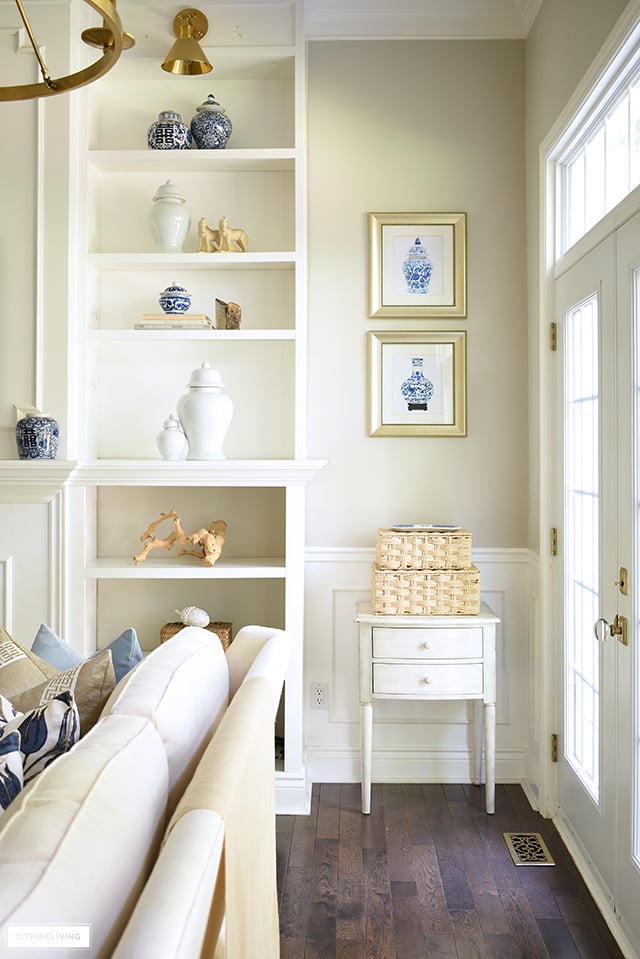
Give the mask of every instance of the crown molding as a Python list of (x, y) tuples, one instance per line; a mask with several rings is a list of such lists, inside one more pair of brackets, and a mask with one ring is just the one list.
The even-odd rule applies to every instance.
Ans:
[(530, 30), (543, 0), (436, 0), (402, 0), (398, 5), (389, 0), (305, 0), (305, 33), (310, 40), (333, 39), (524, 39)]

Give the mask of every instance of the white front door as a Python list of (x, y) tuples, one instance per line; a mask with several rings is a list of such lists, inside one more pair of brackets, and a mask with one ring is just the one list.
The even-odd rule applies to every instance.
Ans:
[(567, 270), (555, 281), (560, 376), (558, 388), (560, 489), (559, 563), (562, 684), (559, 715), (558, 805), (560, 814), (608, 895), (631, 939), (640, 943), (640, 873), (637, 866), (638, 840), (638, 689), (636, 661), (638, 604), (637, 541), (640, 524), (638, 504), (637, 407), (638, 385), (637, 332), (639, 328), (636, 290), (640, 292), (640, 215), (635, 216)]

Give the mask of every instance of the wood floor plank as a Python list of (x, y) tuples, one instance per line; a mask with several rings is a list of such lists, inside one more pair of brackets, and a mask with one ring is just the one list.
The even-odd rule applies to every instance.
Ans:
[(466, 910), (452, 912), (452, 918), (455, 942), (459, 959), (490, 959), (486, 946), (485, 941), (479, 919), (475, 910)]
[(318, 839), (316, 843), (310, 890), (310, 900), (307, 927), (307, 937), (314, 941), (328, 944), (336, 942), (336, 908), (337, 884), (338, 839)]
[(336, 941), (341, 942), (348, 941), (365, 942), (365, 916), (363, 879), (357, 881), (338, 879), (336, 905)]
[(537, 924), (551, 959), (580, 959), (579, 952), (568, 928), (562, 919), (540, 919)]
[(316, 829), (316, 838), (321, 839), (337, 839), (339, 835), (340, 793), (340, 784), (321, 784), (320, 791), (320, 799)]
[(514, 949), (514, 956), (520, 956), (524, 959), (549, 959), (549, 955), (525, 894), (520, 888), (512, 890), (500, 890), (500, 896), (510, 922)]
[(395, 947), (395, 938), (390, 883), (388, 874), (385, 849), (365, 850), (364, 861), (364, 882), (365, 928), (367, 955), (371, 959), (397, 959)]

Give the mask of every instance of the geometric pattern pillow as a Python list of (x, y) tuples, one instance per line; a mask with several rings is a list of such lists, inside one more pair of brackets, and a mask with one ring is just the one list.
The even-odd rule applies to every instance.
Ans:
[(65, 691), (44, 704), (26, 713), (19, 713), (1, 726), (0, 733), (0, 746), (17, 732), (19, 736), (19, 749), (22, 757), (24, 785), (26, 784), (58, 757), (69, 750), (79, 738), (79, 721), (78, 710), (71, 692)]
[(56, 671), (53, 667), (36, 655), (13, 640), (4, 628), (0, 627), (0, 693), (11, 700), (16, 693), (20, 693), (29, 688), (55, 675)]
[[(86, 660), (78, 651), (58, 635), (47, 625), (41, 624), (30, 650), (52, 666), (60, 670), (65, 670), (82, 663)], [(105, 648), (111, 650), (116, 683), (144, 657), (142, 652), (135, 629), (128, 627)]]
[(3, 735), (0, 739), (0, 816), (21, 790), (23, 786), (23, 758), (20, 748), (21, 737), (18, 729)]
[(81, 734), (85, 735), (97, 721), (104, 705), (115, 685), (115, 679), (111, 651), (107, 649), (81, 664), (63, 672), (58, 672), (50, 679), (9, 699), (18, 711), (25, 712), (48, 702), (63, 692), (71, 692), (77, 706), (79, 717)]

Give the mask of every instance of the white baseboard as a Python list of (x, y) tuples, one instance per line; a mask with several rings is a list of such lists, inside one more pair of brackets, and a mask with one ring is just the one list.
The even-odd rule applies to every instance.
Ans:
[(312, 780), (307, 776), (292, 775), (282, 772), (276, 772), (275, 804), (276, 814), (281, 815), (308, 815), (311, 807), (311, 792)]
[[(374, 782), (437, 782), (448, 783), (471, 782), (473, 774), (473, 754), (468, 750), (449, 750), (401, 749), (394, 748), (389, 750), (374, 749), (372, 763)], [(352, 748), (328, 748), (314, 747), (307, 749), (307, 773), (312, 782), (360, 782), (360, 751)], [(496, 753), (496, 781), (501, 782), (521, 782), (524, 776), (526, 754), (523, 750), (503, 750)]]

